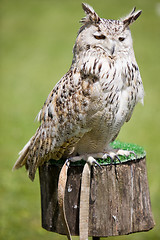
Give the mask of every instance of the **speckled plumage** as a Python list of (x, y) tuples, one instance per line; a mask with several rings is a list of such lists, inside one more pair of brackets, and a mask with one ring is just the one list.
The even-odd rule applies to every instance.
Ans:
[(86, 17), (81, 20), (82, 26), (79, 31), (73, 51), (74, 56), (70, 70), (65, 74), (52, 90), (37, 117), (41, 124), (34, 135), (22, 150), (19, 158), (13, 167), (16, 169), (25, 165), (29, 173), (29, 177), (33, 180), (35, 176), (36, 169), (46, 161), (50, 159), (71, 158), (71, 160), (79, 159), (83, 156), (104, 157), (106, 153), (113, 157), (117, 154), (126, 154), (119, 149), (116, 153), (107, 145), (116, 138), (124, 122), (129, 121), (135, 106), (138, 101), (143, 102), (144, 91), (138, 66), (135, 59), (130, 31), (128, 26), (140, 16), (141, 11), (135, 12), (135, 9), (125, 18), (121, 20), (107, 20), (99, 17), (92, 7), (86, 4), (82, 4)]

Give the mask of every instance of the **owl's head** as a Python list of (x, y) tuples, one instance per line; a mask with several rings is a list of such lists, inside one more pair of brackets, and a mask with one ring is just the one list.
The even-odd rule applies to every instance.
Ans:
[(130, 31), (129, 26), (130, 25), (140, 16), (142, 11), (135, 11), (135, 7), (130, 14), (126, 17), (120, 20), (110, 20), (102, 18), (99, 17), (92, 7), (87, 4), (82, 3), (82, 7), (86, 15), (83, 19), (82, 17), (81, 23), (83, 24), (79, 31), (76, 42), (75, 47), (76, 45), (76, 52), (79, 53), (82, 51), (85, 51), (91, 47), (91, 48), (95, 48), (97, 47), (102, 49), (106, 52), (108, 56), (112, 57), (116, 56), (121, 53), (126, 54), (130, 54), (130, 50), (131, 52), (133, 48), (132, 45), (132, 40)]

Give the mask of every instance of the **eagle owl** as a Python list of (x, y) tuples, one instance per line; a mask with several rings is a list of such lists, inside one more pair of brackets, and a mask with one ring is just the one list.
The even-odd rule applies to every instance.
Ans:
[(83, 159), (90, 162), (91, 164), (96, 163), (96, 158), (105, 158), (109, 155), (113, 160), (120, 155), (124, 155), (128, 156), (131, 152), (118, 149), (112, 149), (109, 145), (117, 136), (123, 124), (130, 119), (134, 108), (137, 102), (143, 102), (144, 91), (140, 74), (133, 50), (131, 33), (129, 27), (141, 14), (141, 11), (135, 11), (135, 7), (128, 16), (120, 20), (110, 20), (99, 17), (92, 7), (87, 4), (81, 4), (86, 15), (81, 21), (82, 26), (79, 30), (73, 50), (73, 60), (69, 70), (59, 81), (50, 93), (37, 117), (38, 121), (41, 123), (35, 134), (24, 147), (20, 153), (20, 155), (13, 168), (17, 169), (25, 165), (31, 180), (34, 180), (36, 169), (46, 161), (50, 159), (68, 159), (72, 161)]

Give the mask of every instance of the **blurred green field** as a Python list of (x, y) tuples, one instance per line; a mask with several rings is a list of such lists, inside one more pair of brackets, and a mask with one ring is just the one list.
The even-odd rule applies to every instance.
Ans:
[[(59, 240), (68, 238), (52, 233), (48, 232), (41, 228), (40, 197), (38, 174), (34, 183), (29, 180), (24, 169), (14, 172), (11, 171), (13, 165), (17, 158), (17, 154), (28, 140), (34, 133), (39, 124), (33, 121), (43, 104), (48, 94), (55, 84), (66, 72), (70, 66), (72, 59), (72, 49), (79, 26), (79, 21), (84, 15), (81, 6), (81, 0), (58, 0), (0, 0), (0, 16), (1, 20), (0, 33), (0, 109), (1, 116), (0, 119), (0, 239), (5, 240), (31, 240), (52, 239)], [(160, 60), (160, 2), (153, 0), (134, 0), (130, 1), (126, 0), (88, 0), (88, 3), (94, 7), (101, 17), (108, 18), (118, 18), (130, 12), (134, 5), (143, 10), (143, 14), (135, 24), (131, 27), (136, 57), (140, 68), (146, 94), (144, 103), (144, 107), (140, 105), (137, 106), (130, 122), (124, 125), (118, 138), (122, 141), (135, 143), (144, 147), (147, 153), (147, 159), (148, 175), (152, 207), (153, 212), (156, 223), (155, 228), (149, 232), (134, 234), (117, 238), (112, 237), (107, 239), (139, 240), (160, 239), (160, 164), (159, 160), (160, 152), (160, 84), (159, 76)]]

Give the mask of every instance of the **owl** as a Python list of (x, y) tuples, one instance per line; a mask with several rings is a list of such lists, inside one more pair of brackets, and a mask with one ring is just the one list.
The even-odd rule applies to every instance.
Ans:
[(29, 175), (29, 178), (33, 181), (35, 177), (36, 169), (50, 159), (67, 159), (70, 161), (77, 161), (83, 159), (87, 161), (91, 164), (98, 164), (96, 158), (105, 158), (108, 156), (113, 160), (120, 155), (130, 156), (131, 152), (126, 150), (116, 149), (112, 149), (109, 144), (116, 138), (123, 124), (130, 120), (135, 105), (139, 102), (143, 103), (144, 90), (139, 70), (134, 53), (131, 34), (129, 27), (141, 15), (141, 11), (135, 11), (135, 7), (128, 16), (119, 20), (111, 20), (100, 18), (91, 6), (83, 3), (82, 7), (86, 15), (81, 21), (81, 26), (79, 30), (73, 50), (73, 60), (69, 70), (58, 82), (48, 96), (44, 104), (37, 117), (40, 125), (35, 134), (27, 143), (19, 154), (19, 157), (12, 169), (17, 169), (25, 165)]

